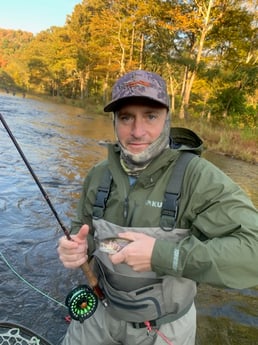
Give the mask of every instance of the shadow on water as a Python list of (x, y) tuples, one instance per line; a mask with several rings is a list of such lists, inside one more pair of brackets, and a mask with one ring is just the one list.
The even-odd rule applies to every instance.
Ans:
[[(69, 291), (74, 287), (86, 281), (80, 270), (65, 269), (59, 261), (56, 250), (56, 244), (62, 233), (55, 219), (15, 148), (4, 129), (0, 125), (0, 215), (1, 223), (0, 262), (1, 278), (0, 285), (1, 299), (0, 320), (15, 322), (31, 329), (54, 344), (58, 345), (67, 329), (65, 299)], [(106, 157), (106, 149), (98, 143), (113, 139), (112, 119), (105, 117), (90, 117), (81, 109), (0, 94), (0, 110), (50, 198), (64, 224), (68, 227), (79, 197), (83, 180), (90, 167)], [(216, 289), (209, 286), (200, 285), (196, 301), (198, 312), (198, 345), (245, 344), (258, 344), (258, 314), (257, 301), (258, 289), (254, 288), (241, 291)], [(257, 167), (207, 152), (204, 155), (228, 174), (245, 189), (258, 207)]]

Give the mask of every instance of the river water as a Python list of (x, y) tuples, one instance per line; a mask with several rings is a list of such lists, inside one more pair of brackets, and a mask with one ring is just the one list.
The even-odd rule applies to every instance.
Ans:
[[(0, 284), (0, 321), (14, 322), (29, 328), (46, 339), (54, 345), (59, 345), (68, 325), (65, 320), (67, 312), (64, 302), (68, 292), (74, 287), (84, 282), (84, 278), (80, 270), (69, 270), (64, 268), (57, 257), (56, 244), (62, 233), (57, 222), (6, 131), (1, 123), (0, 130), (0, 220), (1, 227), (0, 258), (1, 279)], [(85, 113), (82, 109), (52, 103), (40, 100), (26, 98), (0, 93), (0, 111), (45, 190), (65, 226), (69, 227), (71, 217), (74, 213), (84, 177), (91, 166), (106, 157), (106, 150), (103, 144), (106, 140), (113, 140), (112, 121), (109, 117), (94, 117)], [(247, 345), (258, 344), (258, 288), (246, 289), (242, 291), (216, 289), (208, 286), (200, 286), (196, 302), (198, 310), (198, 344), (205, 345), (212, 344), (216, 345), (229, 344)], [(258, 179), (257, 166), (205, 151), (204, 156), (231, 176), (248, 194), (256, 206), (258, 206)]]

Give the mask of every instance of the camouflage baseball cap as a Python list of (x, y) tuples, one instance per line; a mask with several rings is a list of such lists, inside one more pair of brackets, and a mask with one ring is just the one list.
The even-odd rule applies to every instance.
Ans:
[(113, 112), (119, 109), (120, 106), (126, 101), (131, 98), (146, 98), (152, 100), (161, 104), (169, 110), (169, 98), (167, 92), (166, 84), (164, 80), (157, 74), (152, 72), (148, 72), (143, 70), (137, 70), (128, 73), (121, 77), (115, 84), (112, 91), (112, 101), (105, 106), (104, 109), (105, 112)]

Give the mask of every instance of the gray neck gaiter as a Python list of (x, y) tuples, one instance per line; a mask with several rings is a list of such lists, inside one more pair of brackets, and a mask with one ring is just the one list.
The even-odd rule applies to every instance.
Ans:
[(159, 137), (149, 146), (142, 152), (137, 154), (134, 154), (125, 149), (119, 141), (118, 142), (121, 150), (120, 159), (121, 164), (126, 173), (131, 176), (138, 176), (141, 172), (143, 170), (149, 165), (151, 161), (159, 155), (164, 149), (169, 147), (170, 122), (170, 114), (168, 111), (164, 125), (163, 129)]

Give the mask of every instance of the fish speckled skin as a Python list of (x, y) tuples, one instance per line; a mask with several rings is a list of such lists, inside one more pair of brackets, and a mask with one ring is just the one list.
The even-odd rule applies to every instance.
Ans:
[(117, 237), (113, 238), (109, 238), (99, 241), (99, 250), (106, 253), (110, 254), (114, 254), (118, 252), (131, 242), (130, 240), (125, 239)]

